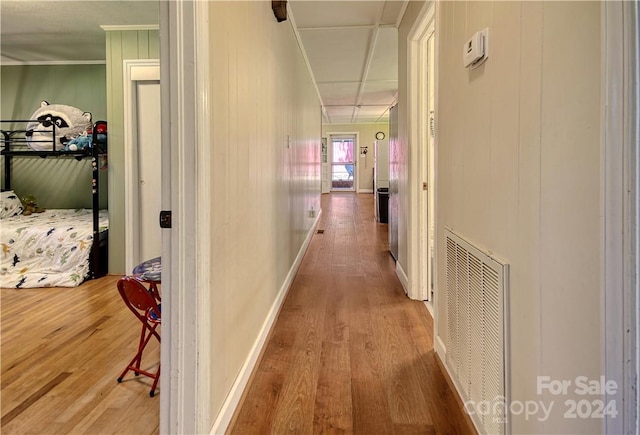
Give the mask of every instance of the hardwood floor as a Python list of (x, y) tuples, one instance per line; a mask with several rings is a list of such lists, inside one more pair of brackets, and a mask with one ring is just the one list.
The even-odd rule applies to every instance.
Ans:
[(378, 434), (443, 433), (475, 433), (469, 420), (443, 374), (434, 352), (432, 321), (423, 303), (408, 300), (395, 274), (395, 264), (388, 251), (387, 225), (376, 223), (373, 216), (373, 194), (333, 193), (322, 197), (323, 214), (318, 228), (325, 232), (314, 236), (274, 327), (266, 347), (228, 431), (232, 434), (333, 433)]
[[(130, 372), (120, 385), (115, 381), (136, 352), (140, 329), (140, 324), (122, 302), (116, 288), (117, 276), (108, 276), (100, 279), (87, 282), (77, 288), (1, 289), (0, 311), (1, 331), (1, 433), (6, 434), (65, 434), (72, 433), (109, 434), (156, 434), (159, 428), (159, 397), (149, 398), (149, 391), (152, 381), (144, 376), (135, 377)], [(142, 367), (155, 367), (159, 361), (159, 346), (152, 341), (146, 351)], [(162, 394), (160, 385), (156, 394)]]
[[(387, 250), (387, 227), (373, 220), (373, 195), (339, 193), (323, 196), (322, 234), (315, 234), (280, 314), (248, 390), (229, 430), (231, 434), (334, 433), (379, 434), (442, 433), (474, 433), (444, 377), (433, 350), (431, 319), (422, 303), (407, 299), (395, 274), (393, 260)], [(1, 433), (6, 434), (106, 433), (158, 434), (159, 397), (149, 398), (150, 379), (129, 374), (121, 385), (115, 381), (135, 351), (140, 327), (118, 296), (115, 284), (119, 277), (105, 277), (72, 289), (2, 289), (0, 302), (1, 340)], [(153, 346), (142, 364), (154, 366), (159, 360), (158, 345)]]

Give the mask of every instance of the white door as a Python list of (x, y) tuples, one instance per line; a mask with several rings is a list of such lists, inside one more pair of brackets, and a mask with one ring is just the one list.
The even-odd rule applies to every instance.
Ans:
[(161, 157), (160, 102), (160, 81), (137, 81), (137, 149), (138, 213), (139, 218), (137, 223), (138, 231), (138, 258), (133, 261), (137, 264), (148, 259), (161, 256), (162, 248), (161, 232), (158, 219), (161, 208)]
[[(435, 175), (437, 147), (437, 135), (435, 123), (435, 103), (437, 99), (435, 81), (435, 67), (434, 20), (435, 6), (425, 4), (409, 37), (408, 65), (409, 69), (409, 93), (416, 96), (410, 102), (409, 110), (416, 122), (411, 122), (409, 128), (409, 154), (415, 157), (411, 159), (417, 164), (417, 171), (410, 171), (409, 182), (411, 187), (418, 190), (416, 207), (412, 209), (410, 223), (408, 230), (411, 235), (409, 258), (415, 274), (410, 283), (409, 298), (430, 301), (437, 301), (433, 296), (434, 271), (436, 267), (436, 260), (433, 256), (435, 249), (435, 224), (437, 213), (435, 213)], [(391, 201), (394, 195), (390, 194), (390, 211), (394, 210)], [(433, 303), (427, 306), (434, 309)], [(390, 169), (393, 173), (393, 164)], [(394, 154), (390, 150), (390, 156)]]
[(160, 79), (159, 60), (124, 60), (125, 85), (124, 90), (124, 116), (125, 138), (124, 148), (125, 160), (125, 266), (127, 274), (139, 263), (162, 254), (162, 235), (159, 225), (159, 214), (161, 207), (162, 178), (161, 174), (162, 154), (161, 150)]
[(433, 301), (435, 288), (434, 283), (435, 251), (435, 34), (432, 26), (429, 30), (430, 34), (427, 40), (427, 54), (428, 73), (427, 80), (428, 84), (427, 107), (428, 118), (427, 133), (427, 176), (428, 180), (427, 201), (425, 201), (427, 208), (427, 252), (426, 259), (428, 263), (426, 266), (427, 274), (427, 279), (425, 285), (427, 291), (426, 295), (429, 301)]

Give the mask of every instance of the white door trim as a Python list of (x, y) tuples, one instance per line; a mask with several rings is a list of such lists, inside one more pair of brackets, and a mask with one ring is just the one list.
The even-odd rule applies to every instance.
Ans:
[(134, 127), (137, 123), (137, 81), (160, 81), (160, 65), (158, 59), (131, 59), (123, 61), (124, 92), (123, 96), (124, 106), (124, 178), (125, 196), (124, 200), (125, 208), (125, 271), (131, 271), (139, 257), (139, 243), (133, 243), (139, 233), (139, 208), (133, 205), (139, 203), (138, 199), (137, 164), (137, 131)]
[(211, 432), (216, 416), (211, 414), (212, 391), (213, 387), (210, 381), (210, 371), (212, 356), (211, 338), (212, 334), (211, 311), (211, 293), (214, 287), (211, 272), (212, 237), (211, 216), (214, 205), (212, 199), (212, 132), (210, 102), (210, 80), (209, 11), (208, 2), (196, 1), (195, 6), (196, 79), (196, 131), (197, 137), (195, 142), (196, 174), (196, 200), (186, 212), (196, 215), (196, 224), (191, 233), (196, 242), (196, 279), (198, 332), (196, 346), (199, 357), (196, 362), (198, 371), (197, 376), (196, 401), (197, 406), (196, 420), (198, 433)]
[(638, 420), (638, 377), (639, 373), (638, 336), (638, 321), (640, 316), (638, 302), (638, 210), (640, 206), (638, 192), (640, 168), (638, 164), (639, 114), (639, 62), (638, 8), (636, 2), (602, 2), (602, 137), (601, 141), (602, 159), (602, 206), (604, 210), (602, 247), (603, 251), (602, 260), (603, 316), (604, 322), (602, 342), (605, 346), (602, 364), (605, 378), (617, 384), (617, 394), (605, 397), (605, 403), (615, 399), (619, 414), (616, 418), (606, 415), (604, 433), (637, 433), (640, 428)]
[(163, 147), (163, 209), (172, 211), (172, 229), (163, 231), (163, 322), (161, 354), (162, 373), (161, 378), (160, 433), (209, 433), (212, 427), (209, 370), (211, 358), (210, 339), (211, 335), (209, 317), (211, 282), (209, 266), (211, 245), (209, 213), (211, 209), (210, 176), (209, 64), (208, 2), (176, 0), (169, 2), (160, 2), (161, 72)]
[[(330, 177), (327, 177), (326, 173), (330, 172), (329, 153), (329, 147), (328, 140), (330, 139), (324, 136), (321, 139), (321, 194), (330, 193), (331, 187)], [(324, 145), (324, 155), (322, 149), (322, 148)], [(327, 161), (322, 161), (323, 157)]]
[[(328, 163), (330, 171), (329, 176), (332, 181), (332, 141), (331, 136), (355, 136), (354, 151), (354, 185), (353, 192), (359, 193), (359, 165), (358, 161), (359, 155), (359, 145), (360, 147), (359, 133), (358, 131), (348, 132), (326, 132), (328, 152)], [(330, 193), (334, 191), (330, 186)], [(342, 190), (343, 191), (348, 192), (353, 190)], [(334, 190), (339, 193), (341, 190)]]
[[(407, 240), (408, 249), (407, 294), (411, 299), (428, 300), (427, 271), (422, 267), (425, 262), (424, 256), (428, 249), (428, 236), (423, 215), (424, 203), (427, 199), (422, 194), (422, 177), (421, 162), (423, 158), (423, 154), (427, 149), (426, 133), (429, 127), (427, 120), (428, 114), (425, 109), (428, 103), (427, 94), (424, 90), (425, 76), (425, 70), (421, 51), (432, 31), (435, 15), (435, 7), (433, 3), (425, 3), (408, 35), (407, 60), (409, 121), (408, 126), (409, 148), (409, 175), (408, 179), (409, 205)], [(429, 190), (435, 186), (428, 186)]]

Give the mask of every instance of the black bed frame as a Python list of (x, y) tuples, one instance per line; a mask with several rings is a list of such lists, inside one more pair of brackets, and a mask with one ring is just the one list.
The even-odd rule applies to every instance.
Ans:
[[(92, 200), (93, 222), (93, 239), (92, 250), (90, 254), (90, 279), (98, 278), (107, 274), (108, 266), (108, 229), (100, 234), (99, 227), (99, 157), (107, 155), (107, 138), (106, 121), (98, 121), (93, 124), (92, 145), (82, 150), (72, 151), (66, 151), (63, 146), (55, 141), (55, 125), (52, 125), (53, 129), (52, 139), (38, 142), (51, 144), (52, 151), (36, 151), (29, 148), (25, 136), (26, 130), (5, 129), (4, 127), (19, 124), (26, 125), (31, 120), (0, 120), (1, 130), (3, 138), (1, 154), (4, 158), (4, 183), (3, 190), (11, 190), (12, 158), (17, 157), (35, 157), (74, 158), (79, 161), (91, 157), (92, 165)], [(104, 127), (104, 141), (98, 139), (98, 127)]]

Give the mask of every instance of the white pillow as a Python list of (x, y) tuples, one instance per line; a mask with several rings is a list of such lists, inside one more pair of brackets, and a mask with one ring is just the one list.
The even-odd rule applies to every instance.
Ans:
[(21, 214), (23, 210), (23, 207), (21, 202), (17, 195), (12, 191), (4, 191), (0, 193), (0, 219), (11, 217)]

